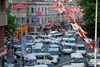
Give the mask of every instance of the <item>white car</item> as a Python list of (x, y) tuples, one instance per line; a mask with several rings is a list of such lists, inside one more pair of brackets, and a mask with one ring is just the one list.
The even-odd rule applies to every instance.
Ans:
[(61, 40), (59, 39), (63, 38), (63, 34), (61, 33), (56, 33), (58, 34), (54, 34), (51, 36), (51, 40)]
[(50, 38), (53, 34), (57, 34), (59, 32), (57, 31), (53, 31), (49, 33), (48, 35)]
[(76, 47), (76, 43), (72, 43), (66, 42), (62, 42), (61, 45), (63, 46), (67, 44), (71, 45), (72, 48), (75, 48)]
[(35, 45), (39, 46), (43, 48), (44, 44), (42, 43), (36, 43)]
[(64, 65), (61, 67), (75, 67), (77, 66), (71, 65)]
[(75, 48), (76, 46), (76, 42), (75, 38), (69, 38), (68, 42), (71, 44), (72, 44), (72, 48)]
[(58, 62), (61, 55), (61, 52), (59, 52), (59, 48), (49, 48), (48, 51), (48, 53), (50, 53), (52, 57), (59, 59), (58, 60)]
[(65, 34), (63, 38), (63, 40), (67, 41), (68, 43), (69, 38), (70, 38), (74, 35), (72, 34)]
[(70, 44), (68, 42), (65, 46), (64, 44), (62, 48), (62, 53), (65, 54), (71, 54), (73, 51), (73, 49), (72, 49)]
[(46, 65), (35, 65), (32, 67), (49, 67)]
[(86, 49), (84, 45), (85, 44), (76, 44), (76, 53), (81, 53), (82, 55), (86, 55), (87, 53)]
[(14, 45), (15, 49), (16, 47), (17, 49), (15, 53), (18, 57), (20, 57), (21, 51), (21, 45)]
[(71, 53), (71, 65), (73, 65), (77, 67), (85, 67), (84, 61), (83, 57), (81, 53)]

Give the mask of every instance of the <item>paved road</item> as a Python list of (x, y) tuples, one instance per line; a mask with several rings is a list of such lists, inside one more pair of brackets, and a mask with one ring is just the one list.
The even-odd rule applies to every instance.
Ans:
[[(69, 65), (71, 63), (65, 63), (68, 62), (70, 59), (71, 61), (70, 56), (71, 55), (64, 55), (62, 54), (59, 61), (58, 65), (55, 67), (63, 67), (61, 66), (66, 64)], [(77, 44), (84, 44), (87, 49), (87, 52), (89, 52), (91, 51), (87, 48), (89, 47), (87, 43), (84, 41), (80, 41), (82, 40), (78, 39)], [(47, 46), (50, 44), (44, 44), (45, 52), (47, 52), (49, 47)], [(20, 61), (19, 63), (20, 59), (19, 57), (18, 60), (18, 65), (14, 66), (17, 67), (19, 67)], [(8, 60), (7, 60), (9, 64), (10, 62), (10, 56), (8, 54)], [(85, 64), (85, 67), (87, 67), (87, 64)], [(86, 59), (85, 56), (84, 59)], [(75, 53), (75, 50), (74, 51)]]

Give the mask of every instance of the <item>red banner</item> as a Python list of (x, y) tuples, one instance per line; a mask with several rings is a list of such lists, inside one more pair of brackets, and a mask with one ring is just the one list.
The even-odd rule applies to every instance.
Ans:
[(36, 12), (36, 15), (41, 15), (43, 13), (39, 12)]
[(8, 48), (5, 48), (1, 50), (0, 53), (0, 58), (4, 56), (8, 53)]
[(23, 9), (27, 8), (27, 4), (25, 3), (13, 3), (13, 8), (23, 8)]

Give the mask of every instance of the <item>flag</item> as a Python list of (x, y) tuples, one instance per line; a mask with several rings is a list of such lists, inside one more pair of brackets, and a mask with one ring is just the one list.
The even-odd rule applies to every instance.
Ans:
[(58, 5), (54, 2), (52, 2), (54, 6), (58, 8)]
[(89, 39), (85, 37), (84, 40), (88, 43), (92, 42), (92, 39), (89, 38)]
[(74, 30), (78, 30), (77, 26), (75, 25), (77, 24), (72, 24), (71, 22), (71, 24), (74, 29)]
[(71, 22), (71, 19), (69, 17), (65, 16), (67, 20)]
[(92, 43), (89, 43), (89, 47), (94, 49), (94, 47), (90, 44)]
[(60, 8), (64, 7), (63, 6), (62, 3), (58, 0), (57, 0)]
[(78, 33), (81, 39), (82, 38), (83, 38), (82, 34), (79, 32)]
[(66, 3), (66, 0), (64, 0), (64, 3)]
[(79, 28), (80, 32), (83, 34), (89, 34), (83, 30), (81, 29), (83, 28)]

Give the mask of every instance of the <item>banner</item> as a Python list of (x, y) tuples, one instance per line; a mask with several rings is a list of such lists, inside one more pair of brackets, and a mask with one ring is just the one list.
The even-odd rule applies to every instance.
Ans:
[(26, 36), (22, 36), (22, 55), (27, 54), (27, 49), (26, 51), (27, 47), (27, 37)]
[(40, 12), (36, 12), (36, 15), (42, 15), (42, 13)]
[(5, 49), (0, 50), (0, 58), (4, 56), (8, 53), (8, 48), (3, 48)]
[(23, 8), (23, 9), (27, 8), (27, 4), (25, 3), (13, 3), (13, 8), (19, 9), (17, 8)]

